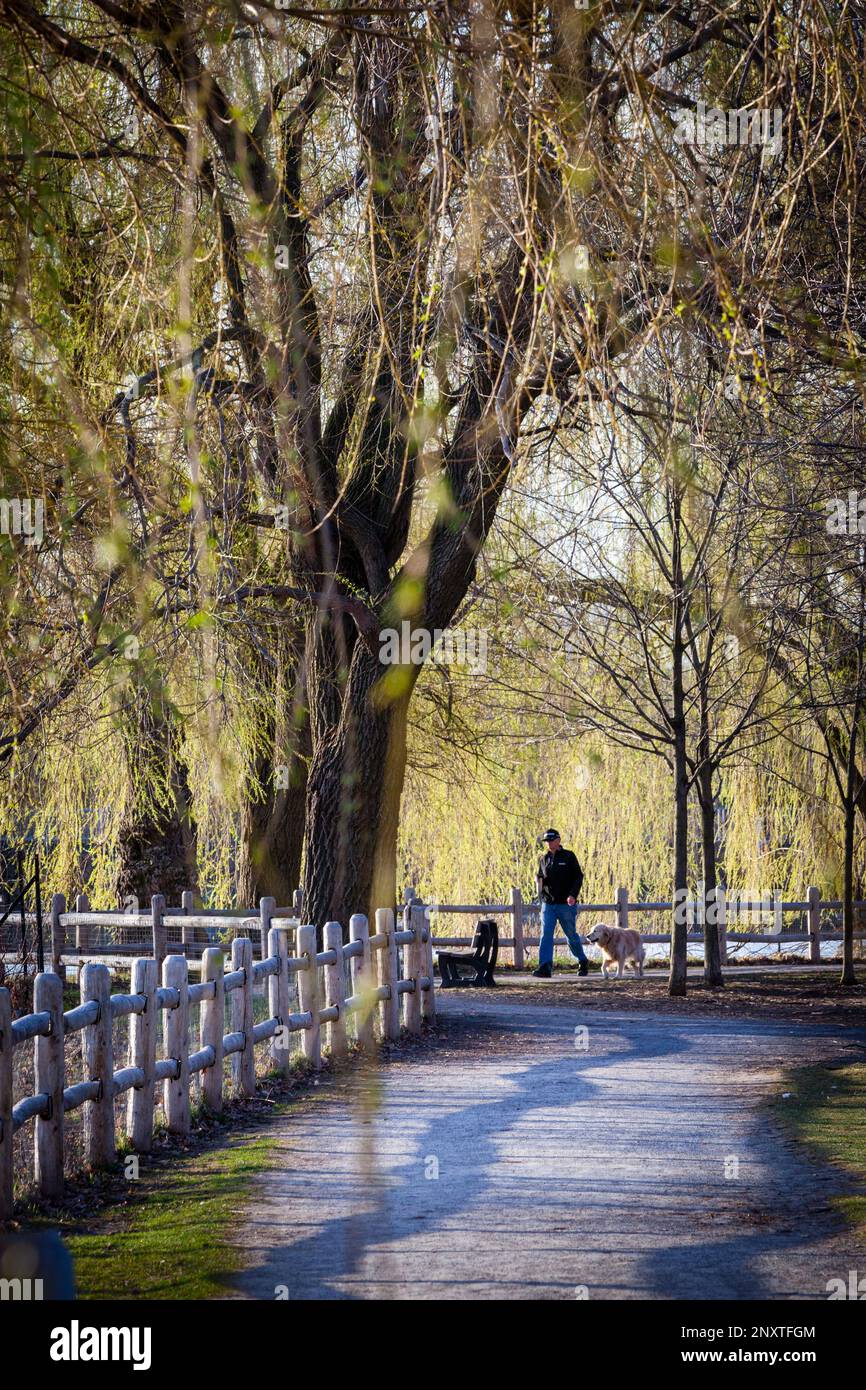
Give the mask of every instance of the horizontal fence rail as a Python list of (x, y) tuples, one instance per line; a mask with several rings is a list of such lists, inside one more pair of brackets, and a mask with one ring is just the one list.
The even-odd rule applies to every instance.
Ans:
[[(319, 951), (314, 925), (269, 926), (266, 955), (254, 961), (251, 937), (237, 937), (231, 944), (230, 970), (222, 947), (204, 947), (199, 982), (190, 982), (188, 960), (182, 953), (133, 959), (128, 994), (110, 994), (110, 969), (99, 961), (82, 964), (79, 1005), (63, 1010), (63, 981), (56, 972), (35, 975), (32, 1013), (13, 1020), (9, 990), (0, 988), (0, 1220), (11, 1216), (13, 1201), (13, 1138), (25, 1125), (34, 1124), (34, 1178), (43, 1197), (61, 1198), (64, 1184), (64, 1116), (83, 1107), (85, 1160), (89, 1165), (105, 1165), (116, 1159), (116, 1097), (127, 1094), (125, 1129), (134, 1150), (145, 1154), (151, 1149), (159, 1086), (168, 1131), (184, 1136), (191, 1129), (191, 1080), (201, 1074), (201, 1100), (212, 1109), (220, 1109), (226, 1092), (225, 1059), (229, 1060), (232, 1093), (250, 1097), (256, 1089), (255, 1047), (267, 1047), (273, 1070), (287, 1074), (292, 1064), (294, 1035), (299, 1035), (304, 1058), (313, 1069), (321, 1067), (323, 1043), (335, 1058), (346, 1054), (350, 1040), (364, 1050), (400, 1036), (401, 1025), (414, 1034), (435, 1017), (432, 937), (424, 908), (408, 903), (397, 927), (392, 909), (377, 910), (375, 934), (362, 914), (352, 915), (347, 942), (339, 923), (326, 923)], [(13, 1051), (28, 1042), (34, 1047), (34, 1093), (14, 1102)], [(67, 1062), (68, 1039), (80, 1033), (85, 1080), (69, 1083)], [(268, 1018), (254, 1023), (253, 988), (257, 979), (267, 983)], [(127, 1057), (115, 1059), (113, 1021), (129, 1017)], [(200, 1005), (199, 1038), (190, 1051), (190, 1005)], [(292, 979), (297, 985), (299, 1010), (289, 1011)], [(165, 1055), (157, 1056), (160, 1030)], [(227, 996), (230, 1031), (225, 1031)]]

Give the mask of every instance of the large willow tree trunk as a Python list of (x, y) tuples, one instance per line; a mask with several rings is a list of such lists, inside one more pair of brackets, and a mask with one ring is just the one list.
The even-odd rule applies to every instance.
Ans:
[(196, 832), (191, 810), (191, 797), (182, 750), (182, 736), (176, 715), (163, 691), (152, 692), (143, 680), (135, 682), (130, 712), (125, 716), (123, 729), (131, 791), (120, 829), (117, 884), (120, 901), (134, 897), (143, 908), (154, 894), (164, 894), (167, 905), (180, 906), (182, 891), (198, 889)]
[[(291, 905), (294, 891), (300, 884), (304, 830), (307, 772), (303, 757), (295, 757), (288, 764), (289, 785), (285, 788), (268, 787), (263, 799), (246, 799), (242, 810), (237, 882), (238, 904), (255, 907), (262, 896), (273, 896), (280, 906)], [(272, 776), (272, 760), (262, 757), (257, 770), (259, 782), (265, 786)]]
[(303, 631), (293, 631), (279, 652), (277, 669), (259, 672), (269, 712), (263, 743), (257, 758), (254, 783), (257, 790), (248, 794), (242, 808), (237, 874), (237, 902), (244, 906), (255, 906), (262, 896), (273, 896), (281, 906), (290, 905), (301, 878), (308, 763), (311, 755), (311, 734), (304, 665)]
[(324, 729), (322, 716), (328, 705), (328, 689), (311, 690), (311, 702), (317, 698), (320, 729), (307, 783), (307, 838), (304, 893), (304, 915), (320, 927), (328, 920), (339, 921), (347, 930), (350, 914), (363, 911), (372, 920), (377, 907), (395, 907), (397, 842), (400, 805), (406, 765), (407, 722), (410, 693), (417, 671), (406, 671), (406, 689), (395, 698), (385, 701), (378, 694), (383, 668), (374, 654), (360, 641), (353, 652), (345, 695), (337, 719)]
[(161, 810), (150, 811), (146, 809), (130, 816), (122, 831), (118, 875), (118, 890), (121, 901), (134, 897), (144, 909), (153, 894), (162, 893), (168, 905), (179, 906), (183, 890), (197, 888), (196, 837), (190, 813), (189, 794), (184, 771), (180, 770), (173, 780), (174, 803)]

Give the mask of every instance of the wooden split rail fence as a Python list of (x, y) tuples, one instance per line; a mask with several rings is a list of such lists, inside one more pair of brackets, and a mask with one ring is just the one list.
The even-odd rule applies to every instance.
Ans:
[[(34, 1177), (44, 1198), (59, 1199), (64, 1186), (64, 1116), (82, 1106), (86, 1163), (103, 1166), (116, 1158), (115, 1099), (128, 1092), (126, 1130), (134, 1149), (146, 1154), (152, 1146), (157, 1087), (161, 1085), (167, 1129), (182, 1136), (191, 1128), (190, 1080), (201, 1072), (201, 1098), (209, 1108), (220, 1109), (224, 1094), (224, 1059), (229, 1057), (233, 1092), (250, 1097), (256, 1088), (255, 1046), (268, 1045), (274, 1069), (287, 1073), (292, 1063), (291, 1034), (299, 1032), (305, 1059), (315, 1069), (321, 1065), (323, 1032), (333, 1057), (346, 1055), (350, 1038), (366, 1051), (374, 1047), (376, 1022), (381, 1039), (398, 1039), (402, 1023), (410, 1034), (435, 1017), (432, 941), (425, 909), (408, 903), (399, 929), (391, 909), (377, 910), (375, 934), (362, 914), (352, 916), (348, 943), (338, 922), (325, 925), (322, 950), (318, 952), (315, 926), (271, 926), (266, 956), (254, 962), (252, 939), (238, 936), (231, 944), (231, 970), (224, 969), (224, 949), (212, 945), (203, 950), (200, 982), (190, 983), (188, 958), (178, 954), (165, 955), (160, 975), (156, 958), (133, 959), (129, 994), (111, 994), (109, 967), (92, 961), (82, 965), (79, 1005), (64, 1012), (62, 980), (57, 973), (41, 973), (34, 979), (34, 1013), (12, 1020), (10, 991), (0, 988), (0, 1220), (12, 1215), (13, 1137), (25, 1124), (35, 1124)], [(35, 1092), (13, 1104), (13, 1050), (32, 1040), (35, 1053)], [(67, 1085), (67, 1039), (81, 1032), (84, 1080)], [(128, 1064), (115, 1068), (112, 1022), (129, 1016)], [(268, 982), (269, 1018), (254, 1023), (253, 985), (260, 978)], [(190, 1004), (200, 1003), (199, 1047), (189, 1052)], [(157, 1058), (158, 1014), (165, 1010), (164, 1057)], [(291, 976), (297, 977), (299, 1012), (289, 1012)], [(225, 996), (229, 997), (230, 1031), (225, 1033)], [(295, 955), (289, 955), (289, 933), (295, 932)], [(345, 992), (348, 961), (352, 993)]]
[[(183, 893), (181, 910), (167, 909), (163, 895), (154, 895), (149, 913), (91, 911), (86, 895), (78, 895), (74, 911), (67, 911), (65, 896), (56, 893), (51, 899), (49, 944), (53, 970), (62, 975), (64, 960), (129, 957), (150, 950), (159, 964), (169, 952), (195, 957), (214, 939), (237, 933), (253, 935), (256, 953), (266, 957), (271, 922), (288, 919), (290, 927), (297, 924), (302, 890), (296, 890), (293, 907), (278, 907), (273, 897), (262, 897), (258, 910), (194, 910), (192, 892)], [(777, 890), (748, 900), (718, 890), (716, 908), (722, 961), (726, 961), (728, 946), (808, 944), (810, 962), (821, 961), (821, 944), (841, 941), (841, 933), (822, 924), (823, 912), (841, 912), (841, 901), (823, 899), (819, 888), (811, 886), (802, 900), (784, 901)], [(525, 901), (519, 888), (512, 888), (510, 903), (434, 904), (427, 905), (435, 930), (435, 944), (445, 947), (467, 946), (467, 935), (444, 935), (440, 926), (447, 915), (503, 916), (511, 921), (511, 935), (501, 934), (499, 942), (517, 969), (524, 968), (527, 952), (538, 948), (539, 903)], [(619, 888), (614, 902), (577, 903), (578, 915), (614, 914), (618, 926), (634, 925), (635, 915), (673, 912), (670, 901), (632, 901), (628, 888)], [(702, 932), (699, 898), (684, 904), (691, 945), (700, 948)], [(756, 915), (773, 918), (773, 931), (742, 930), (742, 918)], [(647, 944), (670, 944), (670, 932), (641, 932)], [(803, 930), (786, 930), (783, 918), (790, 911), (802, 914)], [(418, 902), (411, 888), (404, 893), (408, 903)], [(557, 936), (556, 949), (565, 949), (564, 940)], [(856, 901), (855, 906), (862, 914), (866, 901)], [(857, 930), (855, 937), (862, 941), (866, 933)]]
[[(198, 956), (206, 945), (216, 943), (234, 935), (251, 934), (262, 959), (267, 955), (271, 922), (287, 920), (294, 926), (299, 925), (299, 892), (294, 907), (278, 907), (273, 897), (262, 897), (258, 909), (213, 910), (193, 908), (193, 892), (185, 891), (180, 910), (167, 908), (164, 895), (156, 894), (151, 898), (150, 912), (92, 911), (86, 894), (78, 894), (74, 910), (68, 910), (65, 896), (61, 893), (52, 895), (47, 919), (48, 947), (54, 969), (61, 974), (64, 958), (136, 955), (150, 949), (159, 964), (168, 953)], [(18, 951), (18, 924), (14, 923), (0, 940), (0, 955), (14, 958)], [(26, 913), (27, 923), (34, 924), (37, 916)]]
[[(841, 912), (842, 901), (823, 899), (819, 887), (810, 887), (804, 900), (783, 901), (780, 893), (774, 892), (751, 899), (726, 894), (724, 889), (717, 890), (716, 915), (722, 961), (726, 961), (728, 945), (808, 943), (810, 963), (821, 962), (821, 942), (841, 942), (842, 932), (824, 928), (821, 918), (824, 911)], [(514, 968), (523, 969), (527, 950), (539, 948), (540, 939), (536, 931), (528, 935), (526, 927), (539, 921), (540, 904), (525, 902), (519, 889), (511, 888), (511, 902), (503, 904), (432, 904), (427, 907), (434, 925), (436, 946), (466, 945), (466, 937), (446, 936), (437, 928), (442, 917), (451, 914), (470, 914), (474, 916), (504, 916), (511, 919), (512, 934), (499, 936), (499, 947), (511, 951)], [(615, 903), (577, 903), (577, 915), (615, 914), (616, 925), (625, 928), (635, 925), (634, 914), (672, 913), (674, 904), (669, 901), (647, 902), (631, 901), (628, 888), (619, 888)], [(700, 899), (689, 899), (684, 905), (691, 946), (702, 946), (702, 937), (691, 936), (691, 932), (702, 932)], [(756, 914), (773, 917), (774, 931), (743, 931), (739, 929), (741, 916)], [(783, 915), (786, 911), (803, 913), (805, 930), (784, 930)], [(670, 931), (651, 933), (641, 931), (641, 940), (646, 943), (670, 944)], [(860, 913), (866, 908), (866, 901), (859, 900), (853, 905)], [(556, 937), (556, 949), (567, 947), (563, 938)], [(855, 931), (855, 939), (866, 939), (866, 931)], [(406, 892), (410, 901), (415, 900), (411, 889)]]

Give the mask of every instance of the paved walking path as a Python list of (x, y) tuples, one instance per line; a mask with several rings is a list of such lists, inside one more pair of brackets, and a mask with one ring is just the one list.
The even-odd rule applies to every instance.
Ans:
[[(255, 1298), (564, 1299), (826, 1297), (827, 1280), (866, 1268), (866, 1256), (828, 1205), (832, 1194), (848, 1190), (841, 1174), (811, 1162), (784, 1140), (759, 1103), (781, 1093), (784, 1062), (863, 1057), (866, 1035), (830, 1025), (600, 1013), (497, 1002), (468, 990), (437, 997), (455, 1025), (444, 1042), (363, 1073), (352, 1069), (296, 1109), (276, 1130), (273, 1169), (259, 1180), (241, 1238), (249, 1260), (236, 1282), (236, 1296)], [(575, 1047), (575, 1027), (589, 1028), (585, 1048)]]

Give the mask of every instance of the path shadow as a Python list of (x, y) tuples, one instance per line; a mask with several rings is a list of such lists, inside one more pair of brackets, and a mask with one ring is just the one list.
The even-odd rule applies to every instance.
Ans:
[[(391, 1239), (404, 1239), (410, 1232), (395, 1229), (390, 1218), (395, 1209), (401, 1213), (400, 1226), (414, 1219), (434, 1222), (474, 1208), (485, 1182), (485, 1171), (498, 1161), (496, 1137), (538, 1107), (537, 1095), (559, 1081), (567, 1090), (569, 1103), (590, 1102), (596, 1090), (590, 1077), (594, 1067), (610, 1065), (611, 1054), (576, 1053), (568, 1031), (553, 1030), (569, 1049), (560, 1057), (533, 1063), (518, 1062), (504, 1074), (511, 1088), (501, 1100), (481, 1098), (458, 1108), (443, 1102), (443, 1113), (432, 1115), (413, 1136), (413, 1154), (403, 1165), (389, 1166), (383, 1182), (374, 1171), (358, 1175), (372, 1201), (366, 1211), (317, 1223), (315, 1231), (290, 1245), (270, 1250), (253, 1269), (257, 1289), (287, 1286), (291, 1298), (292, 1270), (303, 1270), (303, 1292), (297, 1295), (306, 1299), (333, 1299), (353, 1296), (335, 1287), (358, 1271), (369, 1249)], [(424, 1182), (423, 1157), (451, 1150), (451, 1136), (458, 1129), (471, 1147), (471, 1165), (449, 1170), (441, 1181)], [(689, 1047), (674, 1034), (659, 1034), (653, 1048), (641, 1047), (641, 1060), (656, 1055), (664, 1058)], [(526, 1026), (497, 1017), (495, 1028), (500, 1033), (526, 1033)], [(349, 1083), (355, 1095), (349, 1105), (363, 1107), (365, 1103), (359, 1090), (366, 1082), (360, 1075)], [(634, 1050), (633, 1041), (620, 1034), (623, 1060)], [(243, 1288), (251, 1273), (247, 1271), (230, 1281), (231, 1286)], [(329, 1175), (320, 1168), (315, 1181), (328, 1186)], [(435, 1052), (420, 1061), (422, 1068), (436, 1063)], [(330, 1173), (335, 1186), (344, 1180), (338, 1172)], [(443, 1091), (447, 1090), (447, 1070), (443, 1074)], [(348, 1124), (354, 1124), (355, 1116), (349, 1111)], [(291, 1201), (290, 1178), (286, 1201)]]

